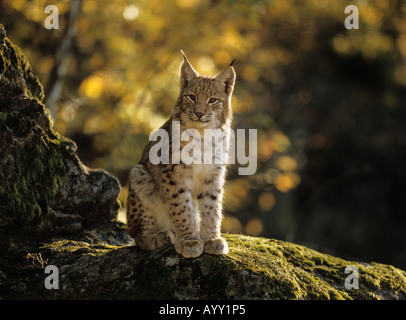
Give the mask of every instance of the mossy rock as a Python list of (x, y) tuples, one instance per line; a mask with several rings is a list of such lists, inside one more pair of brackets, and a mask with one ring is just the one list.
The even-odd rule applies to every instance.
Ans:
[(119, 207), (116, 199), (121, 188), (118, 180), (103, 170), (88, 169), (76, 156), (76, 144), (53, 130), (53, 121), (49, 111), (44, 104), (44, 93), (41, 83), (34, 74), (30, 65), (23, 55), (20, 49), (7, 38), (4, 27), (0, 24), (0, 252), (4, 253), (17, 248), (28, 239), (42, 239), (57, 235), (82, 232), (84, 226), (99, 222), (103, 223), (115, 218)]
[[(171, 245), (152, 252), (143, 252), (137, 246), (123, 245), (116, 246), (103, 244), (92, 245), (84, 242), (68, 240), (62, 240), (48, 243), (30, 253), (31, 261), (37, 267), (36, 278), (30, 278), (29, 284), (18, 294), (18, 298), (67, 299), (235, 299), (320, 300), (357, 300), (406, 299), (406, 273), (399, 269), (386, 265), (374, 263), (370, 264), (348, 261), (312, 250), (302, 246), (277, 240), (228, 234), (224, 235), (230, 246), (229, 254), (222, 256), (203, 255), (195, 259), (186, 259), (176, 253)], [(59, 267), (59, 290), (45, 290), (43, 269), (48, 263)], [(359, 273), (359, 289), (347, 289), (344, 282), (350, 274), (345, 273), (346, 266), (355, 266)], [(15, 293), (23, 286), (21, 280), (14, 280), (12, 288), (7, 291)]]
[(19, 225), (29, 224), (42, 217), (66, 174), (66, 170), (63, 160), (65, 149), (70, 147), (68, 140), (63, 139), (51, 130), (51, 119), (48, 112), (43, 103), (44, 95), (42, 87), (37, 77), (33, 74), (29, 63), (23, 56), (19, 48), (12, 44), (5, 36), (5, 31), (0, 24), (0, 149), (2, 168), (0, 172), (0, 218), (10, 218)]

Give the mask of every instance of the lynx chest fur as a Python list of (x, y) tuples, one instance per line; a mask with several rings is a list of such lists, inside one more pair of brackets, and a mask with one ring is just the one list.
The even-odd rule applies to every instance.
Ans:
[(129, 192), (127, 204), (127, 218), (128, 232), (135, 240), (138, 246), (145, 250), (152, 250), (168, 244), (174, 244), (176, 251), (186, 257), (196, 257), (205, 252), (211, 254), (224, 254), (228, 252), (228, 245), (221, 236), (220, 231), (222, 216), (222, 207), (223, 187), (225, 178), (230, 127), (232, 117), (231, 98), (235, 80), (235, 72), (231, 65), (214, 77), (198, 75), (185, 56), (180, 69), (180, 93), (169, 120), (160, 128), (145, 147), (140, 162), (131, 169), (129, 180)]

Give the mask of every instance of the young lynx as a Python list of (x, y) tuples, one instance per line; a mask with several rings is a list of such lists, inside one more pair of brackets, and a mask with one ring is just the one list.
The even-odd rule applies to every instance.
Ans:
[[(127, 204), (127, 214), (128, 234), (135, 239), (138, 246), (145, 250), (151, 250), (173, 243), (177, 252), (188, 258), (198, 257), (204, 252), (211, 254), (227, 254), (228, 245), (220, 233), (222, 214), (222, 199), (226, 168), (230, 126), (232, 117), (231, 100), (235, 79), (235, 74), (232, 63), (221, 72), (213, 77), (198, 74), (191, 65), (184, 54), (184, 60), (180, 69), (180, 93), (169, 120), (160, 128), (167, 131), (169, 139), (168, 144), (169, 162), (154, 164), (150, 160), (151, 148), (163, 141), (150, 141), (144, 149), (140, 162), (132, 168), (129, 178), (129, 192)], [(203, 156), (208, 148), (212, 148), (220, 143), (224, 143), (223, 162), (219, 164), (217, 153), (211, 152), (213, 162)], [(175, 159), (174, 154), (187, 154), (194, 140), (201, 150), (193, 149), (193, 159), (198, 161), (189, 162)], [(204, 144), (204, 133), (209, 129), (215, 134)], [(181, 139), (173, 142), (173, 133), (180, 128)], [(192, 141), (183, 141), (185, 131)]]

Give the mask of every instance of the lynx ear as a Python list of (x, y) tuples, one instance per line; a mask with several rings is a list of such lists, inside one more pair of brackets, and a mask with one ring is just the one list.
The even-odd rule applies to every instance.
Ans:
[(225, 87), (225, 91), (228, 95), (232, 93), (236, 77), (236, 74), (232, 65), (234, 61), (232, 63), (221, 72), (215, 76), (215, 79), (221, 83), (223, 83)]
[(183, 54), (184, 60), (180, 68), (180, 80), (181, 88), (185, 87), (188, 82), (193, 79), (198, 77), (199, 75), (196, 71), (191, 65), (187, 58), (182, 50), (181, 49), (182, 56)]

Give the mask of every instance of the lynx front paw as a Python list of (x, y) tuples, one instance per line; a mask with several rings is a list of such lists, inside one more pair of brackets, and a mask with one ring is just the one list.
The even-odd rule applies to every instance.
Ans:
[(187, 258), (195, 258), (199, 256), (203, 253), (203, 244), (202, 240), (198, 239), (189, 240), (183, 239), (177, 239), (175, 243), (175, 247), (176, 251), (184, 257)]
[(226, 254), (228, 253), (228, 245), (225, 239), (223, 238), (215, 238), (217, 239), (212, 239), (206, 242), (204, 246), (204, 252), (206, 253), (215, 255)]

